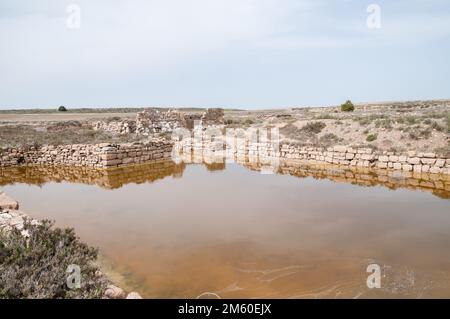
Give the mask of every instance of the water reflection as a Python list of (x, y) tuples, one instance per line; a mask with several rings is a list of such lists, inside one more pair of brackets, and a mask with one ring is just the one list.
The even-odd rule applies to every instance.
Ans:
[[(179, 165), (171, 161), (155, 162), (133, 166), (103, 170), (81, 167), (59, 166), (33, 166), (0, 168), (0, 186), (20, 183), (34, 185), (43, 185), (50, 182), (65, 182), (99, 186), (108, 189), (116, 189), (131, 183), (135, 184), (150, 183), (171, 176), (175, 178), (181, 178), (187, 164), (195, 163), (204, 165), (211, 172), (223, 170), (227, 167), (225, 163), (209, 161), (207, 157), (197, 157), (185, 156)], [(393, 171), (382, 169), (358, 167), (345, 167), (337, 165), (309, 164), (286, 160), (282, 160), (275, 174), (289, 175), (301, 178), (327, 179), (339, 183), (347, 183), (362, 186), (382, 186), (393, 190), (401, 188), (431, 192), (435, 196), (446, 199), (450, 199), (450, 176), (424, 173)], [(251, 170), (260, 171), (263, 167), (262, 163), (241, 159), (235, 159), (237, 163)]]
[[(386, 171), (364, 170), (286, 162), (280, 163), (278, 174), (261, 175), (261, 164), (243, 159), (239, 165), (218, 163), (186, 156), (181, 163), (161, 162), (111, 170), (94, 170), (64, 167), (28, 167), (0, 169), (0, 184), (5, 191), (20, 202), (23, 209), (38, 218), (53, 218), (59, 226), (74, 227), (81, 238), (90, 244), (99, 247), (103, 257), (102, 262), (119, 284), (150, 298), (167, 297), (193, 298), (205, 292), (215, 293), (224, 298), (279, 298), (450, 297), (450, 218), (449, 183), (445, 176), (402, 174)], [(382, 289), (369, 290), (366, 285), (366, 267), (374, 262), (383, 268)]]

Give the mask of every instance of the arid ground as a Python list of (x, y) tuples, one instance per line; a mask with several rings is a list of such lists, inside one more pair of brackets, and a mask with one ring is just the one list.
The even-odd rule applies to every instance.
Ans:
[[(225, 110), (225, 127), (247, 127), (270, 128), (279, 127), (282, 141), (300, 145), (322, 146), (345, 145), (368, 147), (399, 152), (408, 150), (429, 151), (445, 155), (449, 153), (450, 111), (450, 100), (394, 102), (356, 104), (353, 112), (341, 111), (340, 106), (320, 107), (296, 107), (272, 110)], [(0, 148), (27, 146), (56, 145), (80, 143), (121, 142), (135, 141), (143, 138), (132, 134), (114, 134), (100, 130), (94, 130), (92, 124), (97, 121), (114, 122), (133, 120), (142, 108), (129, 108), (111, 109), (70, 109), (66, 112), (58, 112), (54, 110), (14, 110), (0, 111)], [(178, 109), (183, 112), (195, 114), (203, 109)]]

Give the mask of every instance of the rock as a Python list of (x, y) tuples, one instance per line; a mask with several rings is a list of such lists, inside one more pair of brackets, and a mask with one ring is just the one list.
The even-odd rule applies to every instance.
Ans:
[(334, 152), (345, 153), (347, 150), (346, 146), (334, 146)]
[(416, 165), (420, 164), (421, 162), (420, 158), (416, 157), (409, 157), (407, 161), (409, 164)]
[(412, 171), (413, 167), (412, 165), (407, 164), (403, 164), (402, 167), (403, 170), (406, 171)]
[(433, 174), (438, 174), (442, 172), (442, 169), (438, 167), (434, 167), (434, 166), (430, 168), (429, 172)]
[(18, 202), (13, 199), (9, 197), (5, 194), (4, 193), (0, 193), (0, 209), (10, 209), (15, 210), (19, 209), (19, 205)]
[(422, 164), (429, 165), (431, 166), (432, 165), (436, 162), (436, 159), (428, 158), (422, 158), (421, 160)]
[(112, 285), (108, 285), (106, 290), (104, 294), (105, 297), (109, 299), (124, 299), (126, 295), (124, 291), (120, 288), (116, 286)]
[(437, 159), (435, 163), (435, 167), (436, 166), (441, 168), (444, 167), (445, 163), (445, 159)]
[(132, 292), (128, 294), (126, 298), (127, 299), (144, 299), (136, 292)]
[(398, 160), (398, 156), (392, 155), (389, 156), (389, 161), (393, 162), (397, 162)]

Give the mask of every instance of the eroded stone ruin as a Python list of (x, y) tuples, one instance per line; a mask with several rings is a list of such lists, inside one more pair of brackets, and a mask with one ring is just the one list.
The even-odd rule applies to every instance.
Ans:
[(182, 128), (193, 129), (196, 122), (205, 127), (215, 125), (224, 125), (224, 111), (220, 108), (211, 108), (202, 113), (190, 113), (173, 110), (163, 111), (155, 109), (148, 109), (138, 113), (135, 121), (131, 120), (105, 121), (98, 121), (93, 123), (94, 130), (102, 130), (119, 135), (133, 133), (145, 136), (149, 136), (155, 133), (169, 133), (178, 128)]

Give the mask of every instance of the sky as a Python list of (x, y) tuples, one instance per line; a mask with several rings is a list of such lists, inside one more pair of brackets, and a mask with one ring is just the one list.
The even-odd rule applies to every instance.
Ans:
[(221, 0), (0, 0), (0, 109), (71, 107), (139, 107), (154, 106), (243, 108), (248, 109), (337, 105), (348, 99), (359, 102), (450, 98), (450, 1), (444, 0)]

